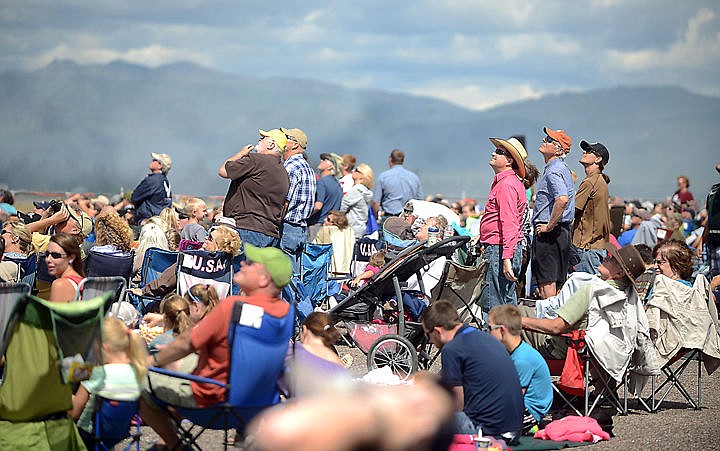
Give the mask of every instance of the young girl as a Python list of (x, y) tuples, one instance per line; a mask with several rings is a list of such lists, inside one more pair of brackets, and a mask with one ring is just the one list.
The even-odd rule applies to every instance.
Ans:
[(163, 325), (165, 332), (151, 340), (148, 344), (149, 353), (152, 354), (156, 353), (160, 350), (157, 346), (163, 346), (172, 342), (176, 336), (191, 328), (193, 324), (190, 318), (190, 304), (187, 299), (176, 294), (170, 294), (161, 301), (160, 308), (163, 319)]
[[(196, 324), (206, 316), (219, 302), (219, 297), (214, 287), (207, 284), (195, 284), (185, 293), (184, 298), (189, 302), (189, 316), (193, 325)], [(162, 313), (147, 313), (142, 319), (143, 325), (149, 327), (164, 326), (164, 317)]]
[(363, 272), (350, 282), (351, 287), (359, 287), (365, 285), (373, 276), (379, 272), (381, 268), (385, 265), (385, 251), (378, 251), (371, 256), (367, 265), (364, 272)]
[(190, 318), (193, 324), (196, 324), (204, 318), (219, 302), (219, 297), (214, 287), (207, 284), (195, 284), (185, 293), (185, 297), (190, 303)]
[(94, 369), (89, 380), (81, 382), (79, 389), (72, 399), (73, 407), (70, 414), (77, 422), (83, 436), (92, 441), (94, 409), (94, 396), (101, 396), (105, 398), (122, 401), (132, 401), (139, 398), (141, 391), (141, 381), (146, 377), (147, 371), (146, 361), (147, 357), (145, 346), (141, 337), (127, 328), (122, 321), (116, 318), (108, 318), (104, 320), (102, 348), (104, 357), (104, 365)]

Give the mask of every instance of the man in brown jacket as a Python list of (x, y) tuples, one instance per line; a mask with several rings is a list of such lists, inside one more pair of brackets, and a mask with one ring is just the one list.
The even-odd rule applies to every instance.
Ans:
[(571, 269), (597, 275), (598, 268), (606, 255), (605, 246), (609, 243), (610, 225), (609, 205), (608, 200), (609, 196), (608, 189), (609, 177), (602, 172), (609, 159), (609, 153), (606, 147), (600, 143), (589, 143), (583, 140), (580, 145), (583, 151), (580, 162), (584, 166), (586, 177), (581, 183), (575, 195), (575, 212), (570, 260)]

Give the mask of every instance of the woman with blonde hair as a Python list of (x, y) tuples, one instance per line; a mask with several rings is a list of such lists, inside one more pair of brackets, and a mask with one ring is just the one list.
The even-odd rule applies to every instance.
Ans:
[(133, 250), (133, 234), (128, 224), (113, 210), (104, 210), (95, 217), (95, 230), (96, 240), (92, 249), (97, 252), (106, 253), (127, 255)]
[(94, 368), (89, 380), (81, 382), (77, 392), (72, 397), (72, 408), (69, 413), (77, 422), (86, 445), (92, 444), (88, 449), (94, 448), (93, 431), (93, 420), (95, 408), (94, 396), (101, 396), (108, 399), (122, 401), (133, 401), (139, 399), (141, 392), (141, 383), (147, 376), (147, 355), (144, 342), (140, 336), (128, 329), (122, 321), (116, 318), (108, 318), (104, 320), (102, 345), (104, 365)]
[(160, 221), (157, 216), (149, 219), (141, 228), (139, 239), (133, 266), (133, 274), (138, 274), (142, 267), (142, 263), (144, 259), (145, 252), (152, 247), (169, 250), (168, 240), (165, 231), (159, 223)]
[(37, 252), (35, 247), (32, 242), (31, 234), (25, 225), (15, 220), (5, 221), (2, 230), (2, 241), (0, 245), (1, 250), (0, 255), (0, 281), (11, 282), (17, 281), (21, 276), (20, 265), (15, 261), (27, 258), (28, 254)]
[[(202, 249), (213, 252), (219, 251), (228, 254), (233, 257), (239, 254), (242, 243), (236, 230), (223, 226), (219, 226), (210, 229), (208, 236), (203, 244)], [(173, 264), (160, 274), (158, 278), (144, 286), (142, 289), (137, 288), (130, 290), (137, 295), (156, 296), (164, 296), (171, 292), (175, 291), (177, 283), (177, 264)]]
[(356, 240), (362, 238), (365, 234), (368, 217), (368, 210), (371, 204), (373, 194), (371, 190), (374, 183), (373, 171), (367, 164), (363, 163), (355, 168), (352, 174), (354, 185), (343, 198), (341, 203), (340, 210), (346, 213), (349, 224), (353, 231)]
[(26, 225), (17, 220), (9, 220), (4, 223), (2, 230), (2, 236), (5, 242), (5, 255), (14, 258), (20, 258), (25, 257), (30, 254), (37, 253), (37, 249), (32, 242), (32, 234), (28, 229)]

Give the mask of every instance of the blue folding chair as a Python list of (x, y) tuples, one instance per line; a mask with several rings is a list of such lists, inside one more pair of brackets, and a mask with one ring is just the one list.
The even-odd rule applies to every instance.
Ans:
[(124, 255), (110, 254), (95, 251), (91, 248), (87, 254), (84, 263), (87, 277), (107, 277), (116, 276), (123, 277), (128, 283), (132, 273), (134, 258), (134, 250)]
[(172, 407), (183, 417), (194, 424), (188, 428), (181, 422), (177, 423), (187, 444), (198, 447), (197, 439), (206, 430), (224, 430), (224, 449), (228, 448), (228, 429), (237, 429), (241, 434), (249, 421), (262, 410), (280, 402), (280, 394), (277, 383), (283, 369), (289, 342), (293, 332), (294, 311), (292, 307), (284, 317), (278, 318), (266, 314), (261, 307), (237, 301), (234, 305), (228, 331), (229, 363), (228, 383), (189, 374), (179, 373), (150, 366), (149, 371), (204, 384), (218, 385), (226, 390), (225, 401), (206, 408), (190, 408), (170, 405), (156, 396), (150, 379), (150, 390), (158, 406)]
[(34, 287), (38, 266), (38, 254), (34, 253), (21, 258), (17, 257), (11, 257), (5, 256), (5, 259), (12, 261), (18, 264), (20, 269), (19, 274), (19, 278), (17, 282), (26, 284), (31, 287)]
[(95, 412), (93, 426), (93, 434), (90, 438), (86, 434), (81, 433), (88, 449), (93, 449), (97, 451), (109, 451), (116, 445), (130, 436), (131, 440), (123, 450), (127, 451), (134, 447), (138, 451), (140, 450), (141, 425), (139, 420), (132, 426), (132, 420), (139, 413), (138, 401), (119, 401), (95, 396)]
[[(152, 281), (157, 279), (159, 275), (173, 264), (177, 262), (178, 254), (179, 253), (153, 247), (146, 250), (141, 268), (141, 279), (139, 287), (142, 288)], [(139, 312), (143, 315), (151, 310), (153, 306), (159, 303), (161, 299), (159, 297), (145, 296), (139, 296), (129, 293), (128, 297)]]
[(322, 244), (306, 243), (302, 256), (301, 265), (301, 281), (304, 286), (305, 292), (309, 297), (314, 307), (319, 305), (331, 294), (337, 293), (339, 289), (337, 282), (333, 282), (336, 288), (330, 293), (329, 279), (330, 267), (332, 260), (333, 249), (331, 244)]

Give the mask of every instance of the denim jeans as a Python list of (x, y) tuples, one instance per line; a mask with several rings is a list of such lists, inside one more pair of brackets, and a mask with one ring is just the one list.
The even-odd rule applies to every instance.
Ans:
[(598, 274), (598, 268), (607, 254), (607, 251), (603, 249), (594, 249), (584, 250), (571, 245), (570, 252), (570, 267), (576, 272), (583, 272), (591, 274)]
[(300, 266), (307, 235), (306, 226), (300, 226), (288, 223), (283, 221), (282, 225), (280, 241), (280, 249), (284, 251), (290, 258), (292, 265), (294, 275), (300, 274)]
[[(490, 310), (497, 305), (506, 304), (510, 304), (517, 305), (517, 297), (515, 287), (515, 282), (511, 282), (506, 279), (503, 272), (502, 253), (502, 245), (486, 245), (484, 249), (484, 254), (483, 259), (488, 261), (488, 265), (485, 281), (486, 285), (482, 291), (480, 299), (484, 318), (486, 318)], [(520, 274), (522, 259), (522, 244), (518, 242), (511, 261), (513, 271), (516, 277)]]
[(478, 428), (472, 420), (468, 416), (464, 411), (457, 411), (454, 413), (455, 425), (455, 434), (472, 434), (474, 435), (478, 433)]
[(253, 245), (259, 248), (272, 247), (277, 246), (278, 242), (278, 238), (273, 237), (262, 233), (245, 229), (238, 228), (237, 230), (240, 237), (243, 243), (248, 243)]

